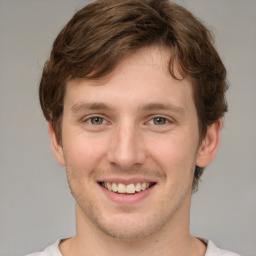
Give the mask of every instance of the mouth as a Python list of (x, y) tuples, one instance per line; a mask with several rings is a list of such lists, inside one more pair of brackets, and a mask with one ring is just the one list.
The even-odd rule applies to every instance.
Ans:
[(126, 185), (122, 183), (108, 182), (99, 182), (99, 185), (108, 190), (118, 194), (134, 194), (139, 193), (148, 189), (152, 187), (156, 184), (155, 182), (151, 182), (135, 183), (128, 184)]

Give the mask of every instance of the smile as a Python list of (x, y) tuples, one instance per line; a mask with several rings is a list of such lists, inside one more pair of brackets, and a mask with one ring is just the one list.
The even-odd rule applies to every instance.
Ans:
[(120, 194), (133, 194), (138, 193), (147, 189), (155, 185), (155, 183), (149, 182), (138, 183), (134, 184), (132, 183), (127, 185), (120, 183), (104, 182), (100, 182), (100, 185), (110, 191)]

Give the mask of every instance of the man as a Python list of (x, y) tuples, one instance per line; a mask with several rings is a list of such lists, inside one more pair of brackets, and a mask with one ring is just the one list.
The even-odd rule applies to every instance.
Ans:
[(60, 164), (66, 167), (69, 185), (76, 202), (77, 233), (74, 237), (60, 240), (40, 253), (32, 254), (36, 256), (125, 255), (163, 255), (188, 256), (238, 255), (218, 248), (210, 241), (190, 236), (189, 225), (191, 194), (197, 189), (198, 181), (203, 172), (203, 168), (213, 160), (218, 149), (223, 116), (227, 109), (225, 94), (227, 88), (225, 67), (212, 44), (210, 33), (194, 16), (182, 7), (164, 0), (103, 0), (94, 2), (76, 13), (55, 40), (49, 61), (45, 65), (40, 85), (40, 100), (42, 109), (48, 122), (53, 153)]

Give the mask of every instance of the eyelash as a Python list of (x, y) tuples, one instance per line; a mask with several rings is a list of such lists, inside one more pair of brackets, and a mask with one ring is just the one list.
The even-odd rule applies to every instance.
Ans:
[[(163, 126), (171, 123), (171, 122), (168, 118), (161, 116), (155, 116), (153, 117), (152, 117), (148, 123), (153, 122), (152, 125), (159, 126)], [(165, 122), (162, 124), (156, 124), (154, 121), (158, 119), (162, 119), (161, 120)]]
[[(88, 117), (84, 120), (82, 121), (85, 123), (89, 123), (90, 125), (99, 126), (106, 123), (108, 121), (104, 120), (106, 119), (100, 116), (90, 116)], [(98, 119), (97, 118), (102, 120), (102, 123), (98, 124), (93, 124), (92, 120), (94, 119)]]
[[(159, 126), (163, 126), (171, 123), (173, 122), (169, 119), (165, 117), (161, 116), (156, 116), (152, 117), (148, 122), (145, 123), (148, 123), (152, 125)], [(94, 126), (98, 126), (106, 124), (106, 122), (107, 122), (105, 118), (100, 116), (90, 116), (88, 117), (84, 120), (82, 121), (85, 123), (89, 123), (89, 124)], [(103, 121), (99, 124), (93, 124), (93, 119), (97, 119), (97, 118)], [(159, 124), (158, 124), (155, 122), (154, 121), (156, 120), (159, 119), (163, 121), (165, 123)]]

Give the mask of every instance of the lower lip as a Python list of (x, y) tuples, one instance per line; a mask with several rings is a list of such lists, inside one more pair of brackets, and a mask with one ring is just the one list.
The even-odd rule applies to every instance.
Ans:
[(99, 186), (103, 192), (110, 200), (120, 204), (132, 204), (137, 203), (148, 197), (150, 193), (151, 193), (155, 186), (155, 185), (143, 191), (132, 194), (121, 194), (110, 191), (103, 187), (99, 184)]

